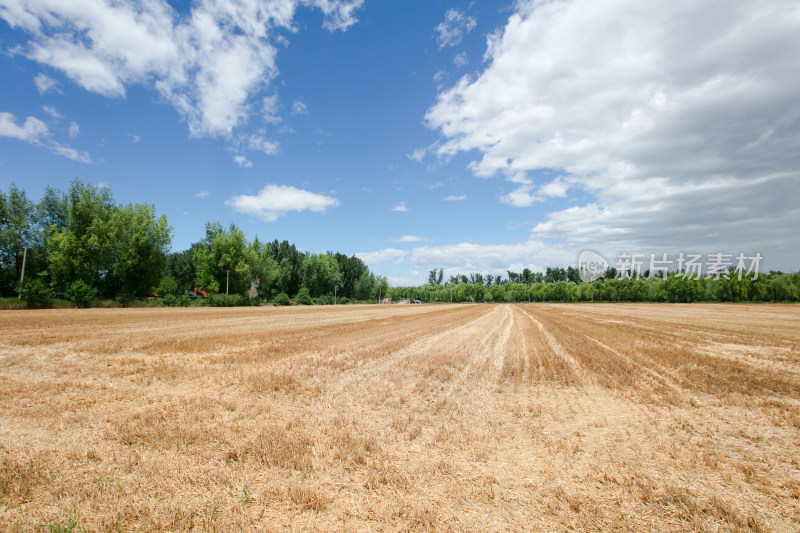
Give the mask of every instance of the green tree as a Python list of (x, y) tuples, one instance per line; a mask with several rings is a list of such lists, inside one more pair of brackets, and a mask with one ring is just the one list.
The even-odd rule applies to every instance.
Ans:
[(255, 269), (258, 259), (257, 254), (248, 244), (242, 231), (233, 224), (226, 231), (218, 223), (207, 223), (206, 228), (206, 237), (193, 254), (193, 259), (196, 275), (196, 283), (199, 288), (215, 293), (226, 293), (226, 287), (229, 294), (245, 294), (256, 277)]
[(338, 294), (344, 297), (351, 298), (355, 298), (355, 287), (356, 283), (363, 273), (367, 271), (367, 267), (362, 260), (354, 255), (349, 257), (337, 252), (334, 256), (339, 264), (339, 270), (342, 276), (341, 285), (341, 289)]
[(355, 296), (357, 300), (367, 301), (376, 299), (377, 285), (374, 274), (367, 271), (365, 271), (359, 278), (355, 286)]
[[(12, 185), (7, 196), (0, 190), (0, 294), (8, 296), (16, 292), (21, 273), (23, 258), (26, 247), (31, 248), (34, 243), (34, 221), (32, 215), (34, 211), (34, 205), (28, 198), (24, 190)], [(33, 261), (28, 262), (36, 253), (31, 249), (31, 257), (26, 257), (26, 275), (30, 280), (37, 272)]]
[(112, 296), (109, 287), (109, 274), (113, 267), (113, 255), (109, 247), (107, 233), (110, 229), (110, 220), (115, 207), (110, 191), (106, 187), (99, 188), (74, 179), (67, 195), (67, 224), (60, 229), (55, 225), (50, 227), (48, 238), (47, 260), (52, 284), (57, 291), (64, 292), (76, 281), (80, 280), (86, 287), (99, 291), (104, 296)]
[(170, 276), (163, 276), (160, 281), (156, 291), (158, 295), (164, 297), (168, 295), (175, 296), (178, 292), (179, 288), (178, 283), (176, 279)]
[(201, 246), (200, 243), (193, 243), (189, 249), (179, 252), (168, 253), (165, 259), (165, 265), (162, 271), (162, 276), (168, 276), (174, 278), (177, 283), (179, 291), (191, 290), (196, 285), (196, 272), (193, 261), (194, 252)]
[[(147, 295), (150, 288), (155, 285), (163, 268), (167, 251), (171, 241), (171, 227), (164, 216), (156, 218), (154, 206), (147, 204), (129, 204), (125, 207), (113, 209), (107, 229), (103, 233), (106, 242), (102, 244), (108, 249), (111, 257), (111, 270), (108, 274), (110, 285), (118, 297), (127, 298)], [(103, 241), (100, 236), (97, 241)]]
[(496, 285), (496, 284), (489, 287), (489, 293), (492, 301), (496, 302), (500, 302), (504, 301), (505, 297), (505, 289), (503, 285)]
[(313, 297), (317, 297), (328, 294), (334, 295), (334, 286), (338, 287), (342, 280), (341, 274), (339, 271), (339, 265), (334, 256), (327, 254), (312, 254), (305, 258), (302, 269), (303, 275), (303, 286), (308, 288)]

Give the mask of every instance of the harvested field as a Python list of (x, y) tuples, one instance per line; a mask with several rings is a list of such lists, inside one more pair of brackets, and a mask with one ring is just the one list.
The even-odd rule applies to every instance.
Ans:
[(0, 530), (25, 531), (75, 527), (92, 531), (525, 531), (797, 531), (800, 527), (800, 307), (776, 305), (593, 305), (550, 305), (354, 306), (297, 308), (62, 310), (0, 313)]

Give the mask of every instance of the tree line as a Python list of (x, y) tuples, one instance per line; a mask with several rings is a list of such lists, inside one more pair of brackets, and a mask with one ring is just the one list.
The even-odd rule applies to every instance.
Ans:
[(24, 190), (12, 185), (6, 193), (0, 190), (0, 297), (16, 296), (20, 290), (27, 300), (41, 304), (56, 296), (83, 307), (98, 299), (113, 299), (125, 306), (135, 299), (156, 295), (170, 302), (187, 302), (187, 292), (195, 293), (195, 288), (215, 296), (208, 301), (220, 304), (257, 303), (266, 300), (288, 303), (289, 296), (298, 297), (303, 303), (328, 302), (335, 298), (373, 300), (388, 290), (388, 280), (371, 272), (360, 258), (339, 253), (310, 254), (285, 241), (262, 242), (257, 236), (251, 243), (233, 223), (226, 228), (217, 223), (207, 223), (204, 237), (184, 251), (170, 253), (172, 229), (164, 215), (157, 217), (152, 204), (117, 204), (108, 188), (91, 185), (75, 179), (66, 193), (48, 186), (39, 202), (33, 203)]
[(518, 273), (507, 270), (507, 277), (477, 273), (452, 275), (445, 283), (442, 269), (430, 270), (427, 285), (390, 288), (388, 296), (394, 299), (412, 299), (427, 302), (649, 302), (800, 302), (800, 272), (788, 274), (772, 271), (766, 274), (728, 272), (720, 276), (706, 277), (690, 276), (683, 272), (658, 273), (652, 276), (646, 271), (642, 277), (620, 278), (615, 268), (609, 268), (601, 278), (589, 283), (581, 282), (578, 269), (573, 267), (561, 268), (548, 267), (545, 272), (536, 272), (526, 269)]
[[(372, 274), (360, 258), (332, 252), (311, 255), (286, 241), (248, 240), (238, 227), (207, 222), (204, 237), (184, 251), (170, 252), (172, 229), (164, 215), (157, 218), (153, 204), (116, 204), (109, 188), (91, 185), (75, 179), (66, 193), (48, 186), (37, 204), (30, 200), (24, 190), (12, 185), (7, 194), (0, 190), (0, 296), (9, 297), (21, 292), (30, 304), (43, 305), (55, 296), (85, 307), (96, 299), (113, 299), (125, 305), (136, 299), (156, 295), (169, 304), (189, 303), (188, 292), (204, 291), (211, 305), (253, 304), (265, 301), (288, 305), (291, 296), (299, 303), (332, 303), (336, 300), (374, 301), (382, 297), (419, 300), (425, 302), (586, 302), (795, 302), (800, 300), (800, 273), (742, 274), (732, 271), (723, 276), (691, 278), (681, 271), (621, 280), (613, 267), (600, 280), (582, 284), (577, 268), (548, 267), (545, 272), (507, 271), (507, 276), (478, 273), (450, 275), (445, 282), (443, 269), (431, 269), (426, 285), (390, 288), (386, 277)], [(24, 283), (20, 283), (24, 263)]]

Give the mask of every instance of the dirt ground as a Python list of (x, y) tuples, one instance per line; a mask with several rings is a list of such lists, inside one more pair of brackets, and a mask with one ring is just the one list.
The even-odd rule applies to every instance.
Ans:
[(8, 311), (0, 315), (0, 531), (575, 531), (800, 531), (800, 305), (454, 305)]

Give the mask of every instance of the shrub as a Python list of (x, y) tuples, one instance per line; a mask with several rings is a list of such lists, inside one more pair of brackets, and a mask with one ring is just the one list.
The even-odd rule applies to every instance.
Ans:
[(289, 297), (284, 293), (280, 293), (273, 298), (272, 303), (276, 306), (287, 306), (291, 304)]
[(183, 294), (178, 298), (177, 303), (182, 307), (186, 307), (190, 306), (192, 302), (190, 298), (185, 294)]
[(164, 295), (163, 300), (163, 304), (166, 306), (172, 307), (178, 304), (178, 299), (174, 294), (168, 293)]
[(309, 292), (308, 288), (302, 287), (298, 293), (296, 299), (299, 305), (312, 305), (313, 303), (312, 299)]
[(134, 301), (134, 295), (131, 293), (126, 291), (117, 295), (116, 300), (121, 306), (125, 308), (129, 307), (130, 303)]
[(236, 294), (224, 295), (226, 294), (214, 294), (205, 299), (206, 305), (213, 307), (232, 307), (246, 305), (249, 303), (243, 296)]
[(45, 308), (49, 306), (53, 297), (53, 292), (49, 285), (41, 278), (35, 278), (23, 284), (21, 292), (22, 298), (25, 302), (27, 307), (31, 309), (41, 308)]
[(338, 303), (344, 305), (350, 304), (352, 303), (350, 299), (347, 297), (342, 297), (338, 299)]
[(66, 299), (80, 308), (88, 308), (97, 295), (97, 290), (81, 280), (77, 280), (72, 282), (65, 292)]
[(333, 304), (334, 301), (332, 296), (327, 294), (322, 296), (321, 296), (316, 300), (318, 304), (323, 305), (329, 305)]

